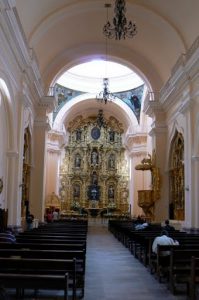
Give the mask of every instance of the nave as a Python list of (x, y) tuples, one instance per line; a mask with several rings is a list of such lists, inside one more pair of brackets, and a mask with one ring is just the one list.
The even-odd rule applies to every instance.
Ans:
[(140, 262), (130, 253), (128, 249), (123, 246), (108, 230), (107, 224), (102, 224), (100, 222), (89, 222), (87, 241), (87, 256), (86, 267), (85, 290), (85, 295), (84, 300), (122, 300), (120, 299), (131, 300), (135, 299), (138, 300), (183, 300), (187, 297), (182, 295), (174, 296), (172, 295), (164, 283), (160, 284)]
[[(185, 300), (187, 296), (183, 295), (173, 296), (167, 288), (165, 283), (159, 283), (144, 265), (132, 255), (128, 249), (121, 243), (109, 232), (107, 223), (102, 223), (101, 219), (94, 219), (88, 221), (87, 247), (86, 262), (85, 285), (85, 295), (83, 300), (119, 300), (123, 299), (128, 300), (160, 300)], [(33, 291), (27, 291), (24, 300), (63, 300), (63, 291), (45, 291), (39, 290), (35, 298)], [(10, 299), (14, 299), (12, 292), (10, 295)], [(69, 300), (71, 300), (71, 295), (69, 295)]]

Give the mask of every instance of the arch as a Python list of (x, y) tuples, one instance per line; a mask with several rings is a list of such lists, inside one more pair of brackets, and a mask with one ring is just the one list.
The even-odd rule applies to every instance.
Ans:
[[(123, 120), (126, 128), (126, 130), (130, 127), (137, 126), (138, 122), (134, 114), (128, 106), (128, 105), (121, 101), (120, 99), (116, 98), (113, 103), (108, 103), (106, 107), (102, 104), (101, 103), (97, 103), (96, 98), (95, 100), (96, 95), (90, 94), (84, 94), (79, 96), (78, 96), (71, 100), (67, 103), (64, 106), (59, 112), (56, 117), (53, 125), (53, 129), (55, 130), (62, 131), (63, 129), (64, 120), (67, 119), (67, 118), (70, 113), (70, 120), (73, 116), (74, 118), (74, 112), (72, 115), (71, 113), (74, 108), (78, 110), (79, 112), (83, 113), (83, 110), (85, 111), (84, 113), (86, 113), (86, 108), (87, 110), (87, 114), (91, 114), (96, 113), (96, 109), (99, 109), (98, 110), (102, 107), (104, 107), (104, 111), (109, 113), (110, 114), (114, 114), (113, 111), (117, 114), (120, 121)], [(81, 106), (81, 109), (78, 108)], [(91, 106), (92, 103), (92, 108)]]
[[(9, 83), (9, 82), (4, 73), (2, 74), (0, 70), (0, 84), (1, 100), (2, 101), (4, 106), (6, 119), (7, 139), (7, 151), (13, 149), (11, 150), (16, 149), (17, 145), (17, 141), (14, 132), (14, 123), (13, 125), (14, 117), (14, 111), (15, 107), (13, 99), (14, 99), (14, 95), (12, 91), (11, 86)], [(2, 75), (4, 76), (1, 77), (1, 74)], [(6, 82), (5, 80), (6, 78)]]
[(172, 142), (174, 139), (176, 132), (178, 132), (182, 134), (184, 137), (184, 133), (183, 126), (182, 128), (176, 120), (173, 124), (170, 134), (168, 138), (168, 147), (167, 152), (166, 150), (167, 156), (165, 162), (165, 169), (168, 170), (169, 170), (170, 154), (171, 152), (170, 151), (172, 143)]
[(170, 193), (169, 200), (169, 218), (172, 219), (180, 220), (184, 220), (185, 216), (185, 200), (184, 177), (184, 139), (182, 133), (181, 133), (176, 130), (170, 147), (169, 162), (169, 195)]
[(2, 208), (7, 208), (7, 201), (6, 203), (7, 196), (8, 190), (7, 192), (8, 172), (8, 159), (7, 155), (8, 151), (13, 148), (11, 148), (14, 143), (12, 137), (13, 130), (12, 129), (12, 119), (10, 113), (9, 104), (10, 96), (8, 88), (5, 82), (1, 77), (0, 80), (0, 143), (1, 147), (0, 158), (0, 179), (1, 177), (4, 184), (4, 187), (0, 196), (0, 203)]

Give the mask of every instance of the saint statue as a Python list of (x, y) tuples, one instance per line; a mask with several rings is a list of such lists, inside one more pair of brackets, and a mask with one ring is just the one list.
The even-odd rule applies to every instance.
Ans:
[(109, 133), (109, 140), (110, 142), (114, 142), (115, 138), (115, 132), (111, 130)]
[(80, 141), (81, 139), (81, 131), (82, 130), (78, 129), (76, 131), (76, 141)]
[(108, 191), (108, 198), (110, 199), (114, 199), (114, 187), (111, 185), (110, 184)]
[(98, 155), (97, 151), (94, 150), (91, 154), (91, 164), (96, 165), (98, 164)]
[(109, 159), (108, 164), (110, 169), (114, 169), (115, 167), (115, 155), (113, 154), (112, 153), (109, 157)]
[(75, 157), (75, 166), (76, 168), (80, 168), (81, 166), (81, 158), (79, 154), (78, 153)]

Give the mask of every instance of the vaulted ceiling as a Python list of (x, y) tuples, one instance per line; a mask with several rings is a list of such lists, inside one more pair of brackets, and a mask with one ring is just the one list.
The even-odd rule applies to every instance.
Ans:
[[(16, 0), (17, 10), (28, 41), (36, 52), (40, 67), (45, 83), (49, 84), (57, 74), (70, 67), (80, 62), (86, 61), (96, 58), (104, 57), (105, 53), (105, 38), (102, 32), (103, 25), (107, 22), (105, 3), (111, 3), (112, 7), (109, 10), (109, 18), (112, 22), (115, 0)], [(127, 19), (135, 21), (138, 29), (138, 33), (133, 39), (129, 39), (118, 41), (112, 39), (108, 41), (109, 53), (112, 60), (124, 63), (135, 70), (157, 90), (162, 86), (169, 77), (171, 69), (177, 60), (180, 54), (185, 53), (197, 37), (199, 25), (199, 0), (126, 0), (126, 13)]]
[[(105, 3), (111, 3), (111, 7), (109, 10), (109, 19), (112, 23), (114, 12), (115, 0), (16, 0), (17, 11), (29, 45), (34, 49), (37, 57), (42, 77), (45, 87), (49, 87), (64, 71), (77, 64), (95, 59), (106, 58), (106, 39), (102, 32), (103, 27), (107, 20), (107, 11), (105, 7)], [(198, 35), (199, 21), (199, 0), (126, 0), (126, 18), (135, 22), (137, 26), (138, 34), (132, 39), (120, 40), (120, 41), (112, 39), (107, 41), (108, 59), (128, 66), (139, 74), (149, 88), (155, 91), (159, 91), (166, 82), (170, 76), (172, 68), (181, 54), (186, 53)], [(88, 100), (79, 105), (74, 106), (75, 109), (70, 109), (70, 118), (66, 117), (68, 123), (71, 119), (84, 111), (92, 110), (100, 107)], [(113, 104), (111, 107), (106, 106), (106, 112), (109, 115), (114, 112), (116, 117), (121, 118), (121, 110)], [(127, 128), (131, 126), (129, 120), (130, 116), (126, 117)]]

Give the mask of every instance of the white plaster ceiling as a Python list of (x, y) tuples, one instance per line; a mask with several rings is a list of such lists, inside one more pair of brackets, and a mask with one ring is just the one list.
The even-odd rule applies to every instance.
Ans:
[[(30, 45), (35, 51), (44, 83), (46, 87), (51, 85), (64, 71), (77, 64), (91, 60), (105, 57), (105, 37), (103, 36), (102, 29), (107, 20), (106, 13), (105, 3), (111, 3), (112, 6), (109, 10), (109, 20), (112, 22), (114, 6), (115, 0), (16, 0), (16, 6), (25, 34)], [(127, 19), (136, 22), (138, 31), (137, 35), (132, 39), (117, 41), (113, 39), (108, 41), (108, 55), (110, 60), (122, 63), (137, 72), (152, 90), (158, 91), (167, 80), (169, 78), (171, 70), (180, 55), (188, 50), (198, 35), (199, 21), (199, 0), (126, 0), (126, 6), (127, 10), (126, 15)]]

